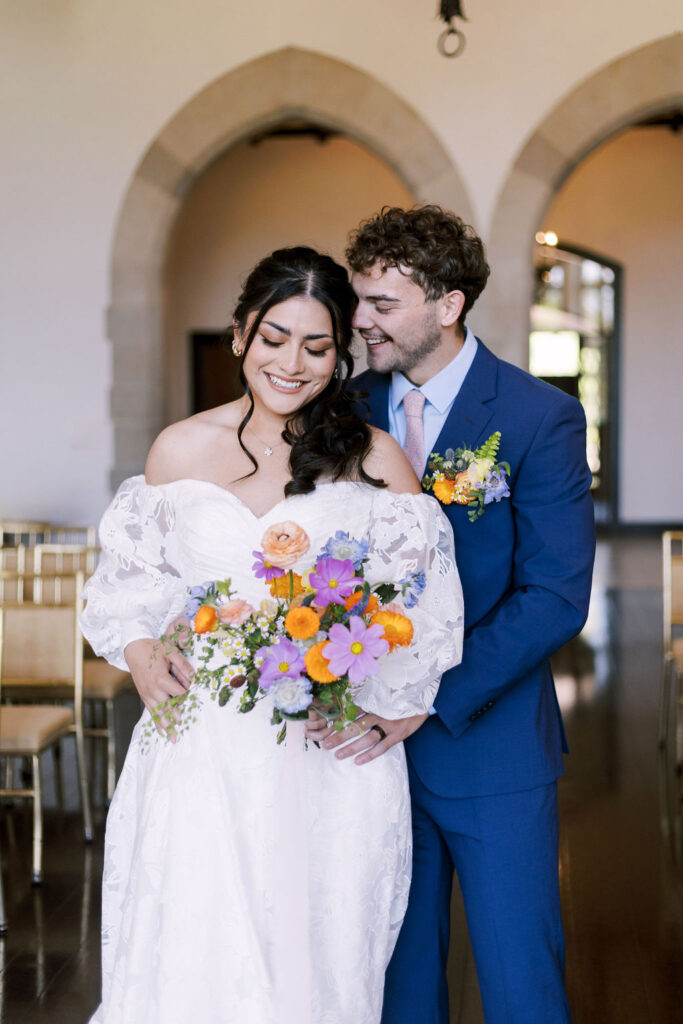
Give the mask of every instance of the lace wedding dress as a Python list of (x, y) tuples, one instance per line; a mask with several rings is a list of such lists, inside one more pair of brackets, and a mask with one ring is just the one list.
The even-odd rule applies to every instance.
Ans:
[[(97, 1024), (376, 1024), (380, 1020), (384, 974), (406, 909), (411, 869), (410, 805), (402, 744), (363, 767), (303, 740), (302, 726), (290, 724), (286, 743), (278, 747), (267, 698), (248, 714), (239, 714), (236, 700), (223, 707), (201, 695), (196, 719), (174, 745), (159, 736), (145, 747), (146, 710), (135, 731), (108, 816), (103, 890), (102, 1003), (92, 1019)], [(364, 709), (392, 719), (429, 710), (442, 673), (461, 658), (462, 598), (452, 550), (452, 530), (435, 500), (425, 495), (396, 495), (355, 481), (319, 485), (312, 494), (287, 498), (257, 518), (234, 494), (211, 483), (187, 479), (152, 487), (139, 477), (124, 482), (101, 524), (102, 559), (87, 587), (82, 629), (97, 653), (124, 668), (123, 647), (136, 638), (157, 637), (183, 609), (187, 587), (230, 576), (235, 591), (256, 606), (269, 593), (250, 567), (265, 530), (276, 522), (295, 521), (307, 532), (312, 546), (298, 568), (308, 568), (337, 528), (369, 541), (368, 580), (397, 580), (422, 567), (427, 589), (409, 613), (415, 628), (415, 644), (381, 659), (379, 673), (364, 684), (357, 699)]]

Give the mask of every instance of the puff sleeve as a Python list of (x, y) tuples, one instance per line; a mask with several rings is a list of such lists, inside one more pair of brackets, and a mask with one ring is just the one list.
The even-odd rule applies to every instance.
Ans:
[(436, 500), (425, 494), (416, 495), (379, 492), (374, 503), (368, 558), (365, 575), (371, 584), (384, 581), (397, 583), (420, 571), (424, 573), (425, 586), (415, 606), (405, 608), (414, 626), (413, 643), (407, 648), (398, 648), (379, 659), (380, 670), (361, 685), (355, 699), (364, 710), (392, 719), (430, 712), (442, 674), (461, 661), (464, 624), (462, 590), (455, 560), (452, 529)]
[(82, 631), (96, 653), (117, 667), (127, 669), (123, 651), (127, 644), (142, 638), (158, 638), (169, 624), (183, 609), (187, 587), (180, 576), (173, 507), (162, 488), (148, 485), (142, 475), (124, 481), (102, 519), (99, 532), (102, 551), (96, 571), (86, 584), (84, 595), (87, 603), (80, 621)]

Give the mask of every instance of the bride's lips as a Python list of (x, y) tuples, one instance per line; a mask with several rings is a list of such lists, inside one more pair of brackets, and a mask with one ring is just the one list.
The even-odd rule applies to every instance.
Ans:
[(273, 389), (281, 393), (293, 394), (299, 392), (306, 382), (304, 381), (287, 378), (264, 371), (266, 378)]

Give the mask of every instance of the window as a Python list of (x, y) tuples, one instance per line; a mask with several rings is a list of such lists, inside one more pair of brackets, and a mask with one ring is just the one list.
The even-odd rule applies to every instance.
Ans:
[(619, 318), (622, 270), (619, 265), (601, 256), (560, 243), (550, 245), (539, 233), (535, 256), (535, 294), (531, 314), (531, 330), (529, 342), (530, 372), (580, 400), (587, 418), (587, 456), (592, 475), (597, 522), (614, 523), (618, 517), (618, 464), (616, 440), (618, 435), (617, 370)]

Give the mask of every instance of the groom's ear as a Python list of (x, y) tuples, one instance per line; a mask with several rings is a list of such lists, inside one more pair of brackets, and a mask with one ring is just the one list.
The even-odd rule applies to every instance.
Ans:
[(458, 290), (453, 290), (445, 295), (439, 300), (440, 310), (440, 322), (442, 327), (449, 327), (454, 326), (458, 322), (465, 304), (465, 297), (463, 292)]

